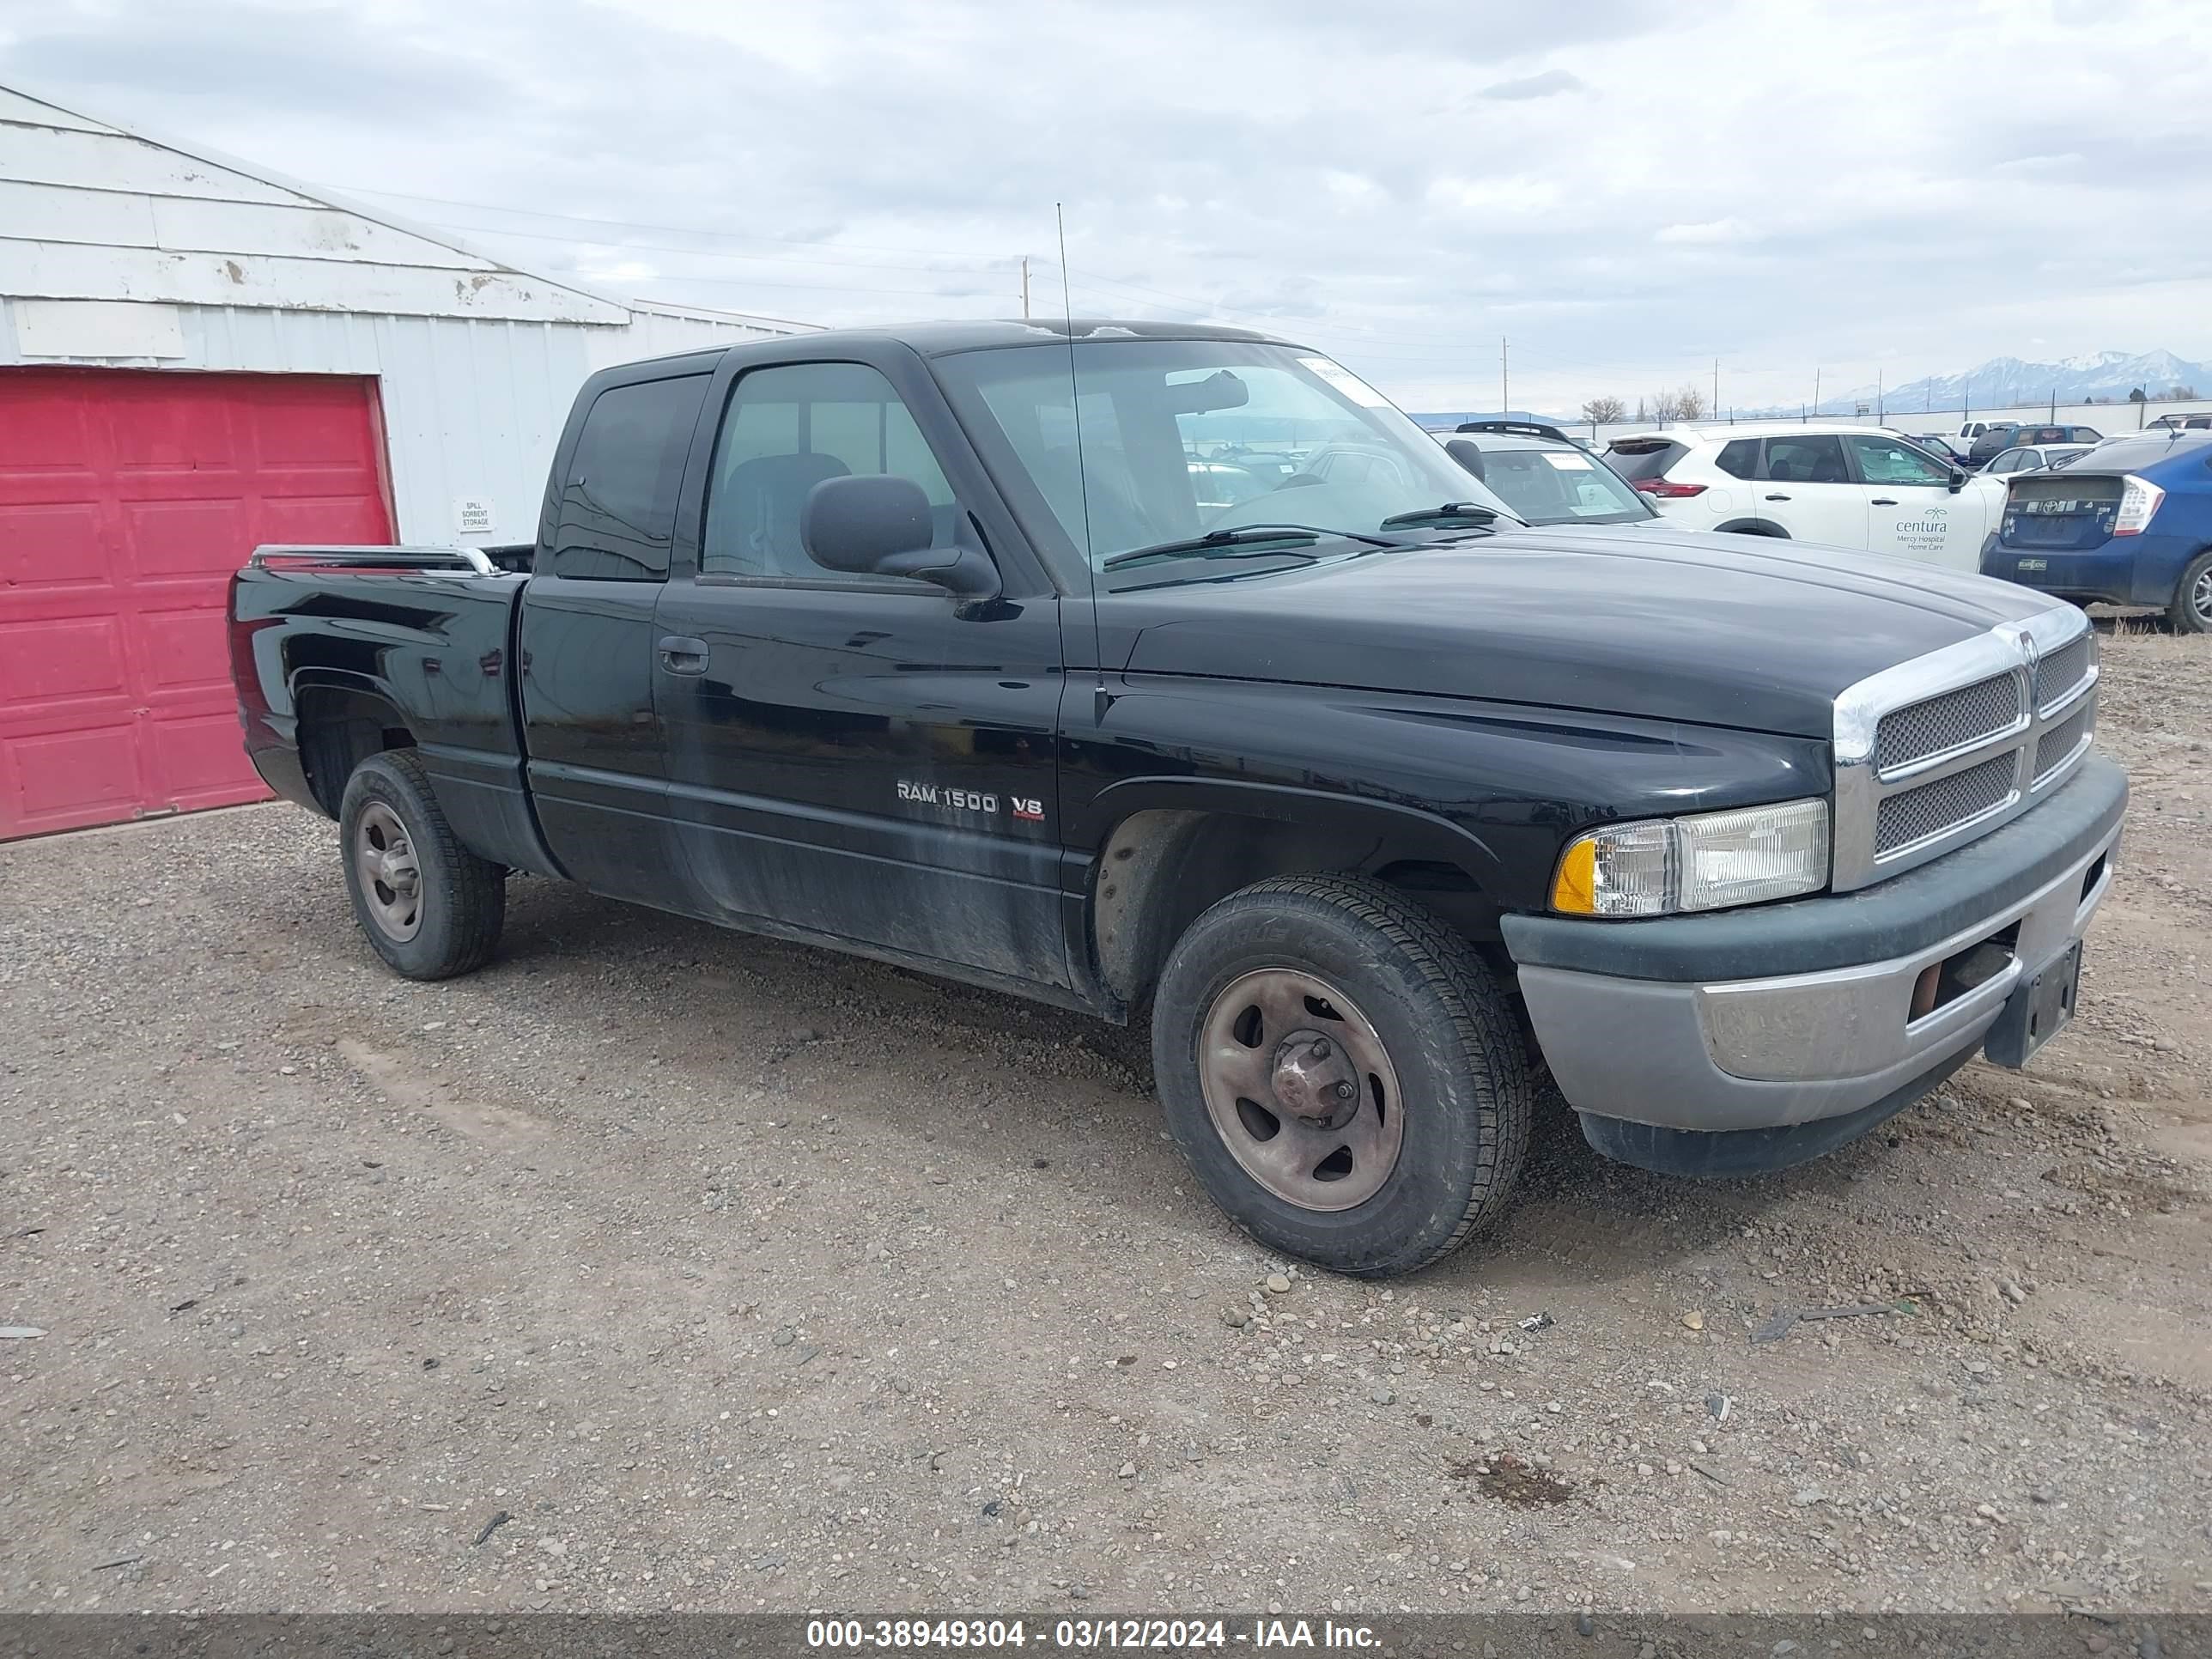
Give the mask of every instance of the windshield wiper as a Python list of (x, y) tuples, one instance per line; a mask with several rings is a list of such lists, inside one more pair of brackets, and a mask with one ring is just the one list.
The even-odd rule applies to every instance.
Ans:
[(1486, 526), (1495, 523), (1500, 514), (1494, 509), (1470, 501), (1446, 501), (1437, 507), (1405, 512), (1386, 517), (1381, 522), (1381, 528), (1420, 525), (1443, 520), (1460, 520), (1475, 525)]
[(1261, 544), (1310, 543), (1326, 537), (1343, 538), (1386, 548), (1401, 545), (1392, 539), (1366, 533), (1285, 523), (1245, 526), (1213, 531), (1195, 538), (1183, 538), (1133, 550), (1112, 556), (1103, 562), (1101, 569), (1110, 570), (1154, 559), (1180, 556), (1218, 557), (1255, 556), (1234, 553), (1233, 549)]

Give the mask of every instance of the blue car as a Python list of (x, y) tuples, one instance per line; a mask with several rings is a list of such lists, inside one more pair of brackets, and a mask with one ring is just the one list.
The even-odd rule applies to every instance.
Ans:
[(2109, 441), (2060, 470), (2017, 475), (2010, 484), (1998, 530), (1983, 552), (1982, 572), (2076, 601), (2159, 607), (2179, 633), (2212, 632), (2212, 433), (2177, 432)]

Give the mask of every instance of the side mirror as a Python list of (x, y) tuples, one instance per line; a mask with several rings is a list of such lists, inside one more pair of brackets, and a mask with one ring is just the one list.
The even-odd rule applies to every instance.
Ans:
[(1449, 440), (1444, 445), (1446, 451), (1463, 469), (1479, 480), (1486, 480), (1486, 466), (1480, 450), (1474, 442), (1463, 438)]
[(800, 544), (813, 561), (827, 568), (858, 574), (912, 577), (933, 582), (966, 600), (994, 598), (1000, 589), (997, 570), (985, 554), (967, 547), (933, 548), (934, 528), (930, 506), (921, 487), (905, 477), (878, 474), (835, 477), (814, 484), (803, 503), (799, 520)]
[(1950, 493), (1956, 494), (1962, 490), (1967, 480), (1968, 475), (1965, 470), (1954, 466), (1949, 471), (1948, 488)]

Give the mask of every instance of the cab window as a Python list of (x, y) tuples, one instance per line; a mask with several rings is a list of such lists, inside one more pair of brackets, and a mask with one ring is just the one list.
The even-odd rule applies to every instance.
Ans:
[(932, 507), (935, 546), (950, 545), (957, 520), (953, 493), (907, 406), (881, 372), (862, 364), (815, 363), (757, 368), (738, 379), (723, 416), (709, 480), (700, 574), (824, 582), (878, 580), (828, 569), (807, 556), (798, 535), (800, 512), (813, 485), (831, 478), (875, 473), (904, 477), (921, 486)]
[(1917, 448), (1899, 440), (1871, 434), (1850, 436), (1847, 441), (1852, 451), (1863, 482), (1869, 484), (1928, 485), (1948, 485), (1949, 472)]
[(1813, 483), (1846, 483), (1851, 481), (1844, 459), (1842, 441), (1832, 434), (1774, 437), (1765, 441), (1759, 477), (1771, 482)]

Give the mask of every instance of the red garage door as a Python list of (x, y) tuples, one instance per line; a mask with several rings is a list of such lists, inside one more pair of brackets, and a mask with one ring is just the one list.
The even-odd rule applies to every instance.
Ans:
[(255, 544), (274, 542), (387, 543), (391, 540), (374, 382), (353, 378), (0, 368), (0, 839), (258, 799), (267, 794), (244, 757), (229, 677), (224, 625), (227, 580)]

